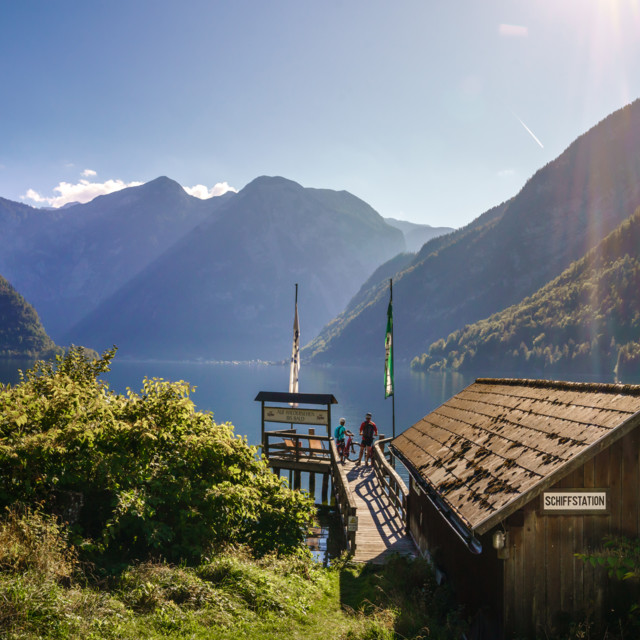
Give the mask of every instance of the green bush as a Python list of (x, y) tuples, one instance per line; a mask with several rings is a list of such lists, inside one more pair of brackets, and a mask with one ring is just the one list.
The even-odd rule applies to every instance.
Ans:
[(15, 386), (0, 386), (0, 505), (40, 505), (69, 523), (79, 549), (99, 563), (126, 563), (133, 559), (160, 557), (175, 561), (197, 561), (214, 545), (223, 543), (248, 543), (256, 553), (289, 552), (299, 547), (315, 513), (310, 497), (291, 490), (256, 457), (256, 449), (234, 434), (232, 424), (215, 424), (210, 413), (197, 412), (190, 398), (190, 384), (145, 378), (141, 393), (114, 394), (99, 376), (108, 370), (116, 348), (93, 360), (81, 348), (73, 347), (64, 357), (58, 356), (55, 363), (38, 362)]

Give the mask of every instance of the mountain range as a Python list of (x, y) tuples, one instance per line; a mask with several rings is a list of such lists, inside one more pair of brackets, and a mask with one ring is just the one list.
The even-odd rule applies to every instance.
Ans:
[(58, 341), (63, 339), (65, 332), (104, 299), (116, 291), (170, 247), (174, 242), (215, 212), (225, 201), (225, 196), (204, 201), (189, 195), (175, 182), (166, 178), (159, 178), (142, 186), (134, 187), (96, 198), (91, 202), (56, 210), (42, 210), (0, 199), (0, 273), (35, 306), (48, 332)]
[(590, 250), (634, 212), (640, 201), (640, 101), (636, 101), (605, 119), (575, 141), (556, 159), (538, 171), (512, 199), (486, 212), (465, 228), (427, 242), (413, 259), (392, 274), (360, 291), (341, 314), (324, 328), (316, 339), (306, 346), (304, 355), (316, 362), (348, 362), (369, 360), (381, 351), (389, 293), (388, 277), (393, 277), (394, 339), (397, 360), (406, 362), (428, 351), (431, 344), (455, 331), (500, 311), (530, 296)]
[(285, 178), (259, 177), (238, 193), (202, 201), (187, 194), (179, 184), (164, 176), (139, 187), (130, 188), (61, 210), (41, 210), (4, 200), (0, 202), (0, 271), (38, 310), (51, 336), (61, 344), (82, 344), (101, 350), (116, 344), (124, 355), (147, 358), (212, 359), (285, 359), (290, 354), (295, 283), (300, 284), (300, 312), (303, 334), (310, 337), (343, 308), (365, 278), (380, 264), (406, 248), (403, 232), (388, 224), (370, 206), (347, 192), (305, 188)]
[[(605, 118), (529, 179), (518, 195), (485, 212), (462, 229), (428, 228), (383, 217), (349, 192), (306, 188), (285, 178), (260, 176), (237, 193), (202, 201), (189, 195), (177, 183), (165, 177), (64, 209), (41, 210), (0, 198), (0, 269), (14, 305), (18, 291), (35, 306), (51, 336), (60, 344), (76, 343), (100, 350), (115, 344), (129, 357), (214, 360), (286, 360), (291, 344), (294, 284), (300, 284), (299, 306), (305, 359), (330, 363), (379, 361), (389, 295), (389, 278), (393, 280), (396, 361), (422, 369), (449, 368), (486, 370), (491, 364), (540, 371), (622, 371), (634, 366), (640, 350), (636, 318), (624, 319), (637, 306), (636, 265), (637, 245), (621, 242), (624, 234), (634, 235), (640, 192), (640, 100)], [(434, 234), (415, 254), (410, 251), (426, 234)], [(592, 293), (586, 306), (587, 290), (604, 297), (598, 307)], [(611, 258), (606, 265), (597, 256), (599, 251)]]
[(410, 222), (389, 217), (385, 217), (385, 222), (401, 230), (404, 234), (407, 252), (417, 253), (425, 243), (434, 238), (453, 232), (455, 228), (449, 227), (434, 227), (429, 225)]

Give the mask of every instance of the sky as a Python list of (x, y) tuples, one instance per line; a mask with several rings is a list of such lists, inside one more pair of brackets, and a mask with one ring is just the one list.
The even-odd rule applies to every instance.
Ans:
[(167, 175), (201, 198), (240, 189), (260, 175), (283, 176), (308, 187), (347, 190), (372, 205), (381, 215), (436, 226), (460, 227), (514, 195), (535, 172), (563, 152), (573, 140), (613, 112), (640, 97), (640, 0), (318, 0), (81, 0), (0, 0), (0, 197), (37, 206), (59, 206)]

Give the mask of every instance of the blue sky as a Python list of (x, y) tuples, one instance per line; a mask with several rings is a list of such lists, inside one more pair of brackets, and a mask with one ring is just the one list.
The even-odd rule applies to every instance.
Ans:
[(281, 175), (311, 187), (349, 190), (384, 215), (434, 225), (461, 226), (516, 193), (534, 172), (559, 155), (574, 139), (609, 114), (640, 96), (640, 0), (462, 0), (455, 2), (428, 0), (175, 0), (80, 1), (64, 0), (0, 0), (0, 196), (40, 206), (87, 198), (112, 189), (166, 175), (203, 195), (217, 185), (239, 189), (259, 175)]

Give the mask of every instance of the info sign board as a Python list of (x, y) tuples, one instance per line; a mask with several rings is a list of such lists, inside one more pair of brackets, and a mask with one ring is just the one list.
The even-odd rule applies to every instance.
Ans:
[(304, 409), (289, 407), (264, 407), (264, 421), (295, 424), (320, 425), (327, 426), (328, 422), (328, 410)]
[(553, 490), (542, 492), (541, 513), (545, 515), (587, 515), (609, 514), (609, 489), (564, 489), (562, 490)]

